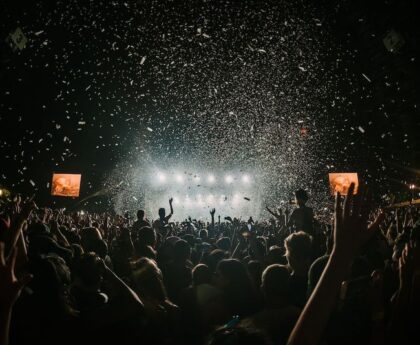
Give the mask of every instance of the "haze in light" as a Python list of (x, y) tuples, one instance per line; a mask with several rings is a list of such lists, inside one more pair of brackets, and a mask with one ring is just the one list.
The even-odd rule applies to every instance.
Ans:
[(227, 175), (225, 178), (225, 182), (229, 184), (233, 182), (233, 177), (231, 175)]

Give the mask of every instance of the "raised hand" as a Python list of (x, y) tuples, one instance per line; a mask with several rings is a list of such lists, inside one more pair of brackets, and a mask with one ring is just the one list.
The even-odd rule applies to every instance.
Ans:
[(23, 287), (31, 280), (32, 276), (28, 275), (23, 276), (20, 280), (17, 279), (14, 272), (17, 252), (16, 248), (14, 247), (10, 256), (9, 259), (6, 259), (5, 246), (4, 242), (0, 242), (0, 282), (1, 280), (0, 289), (0, 304), (1, 308), (12, 308), (14, 304), (19, 296)]
[(10, 228), (10, 232), (6, 236), (6, 241), (9, 247), (13, 248), (16, 244), (19, 238), (21, 231), (24, 227), (33, 210), (37, 208), (35, 204), (32, 200), (27, 201), (25, 204), (21, 205), (20, 198), (19, 201), (15, 204), (14, 208), (16, 212), (13, 215)]
[(168, 219), (172, 216), (174, 212), (173, 207), (173, 197), (172, 197), (169, 199), (170, 213), (167, 217), (169, 217)]
[(210, 210), (210, 214), (213, 219), (216, 211), (215, 208), (214, 208)]
[(399, 269), (400, 289), (409, 288), (411, 285), (413, 274), (420, 271), (420, 247), (415, 246), (411, 243), (407, 243), (403, 251), (399, 260)]
[(368, 219), (370, 208), (370, 195), (364, 187), (361, 187), (358, 194), (353, 195), (355, 186), (353, 182), (349, 187), (348, 194), (343, 203), (341, 199), (341, 195), (337, 192), (335, 203), (334, 226), (334, 242), (333, 253), (338, 255), (344, 259), (351, 260), (360, 248), (364, 245), (377, 229), (384, 215), (381, 212), (378, 218), (368, 227)]
[(224, 219), (231, 223), (233, 223), (233, 221), (231, 217), (230, 216), (226, 216)]
[(332, 253), (316, 287), (311, 295), (300, 316), (288, 340), (288, 345), (313, 345), (318, 344), (326, 327), (332, 313), (336, 305), (336, 301), (342, 282), (345, 278), (352, 259), (358, 251), (369, 239), (374, 233), (378, 227), (383, 215), (380, 214), (372, 224), (368, 227), (368, 220), (370, 201), (370, 196), (363, 187), (359, 189), (359, 194), (353, 195), (355, 185), (352, 183), (343, 204), (339, 193), (336, 195), (334, 221), (334, 244)]

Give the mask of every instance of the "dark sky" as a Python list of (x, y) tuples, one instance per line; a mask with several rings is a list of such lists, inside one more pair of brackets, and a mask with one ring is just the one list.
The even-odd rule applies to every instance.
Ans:
[[(415, 24), (420, 5), (415, 1), (183, 1), (3, 1), (1, 14), (0, 119), (1, 185), (15, 191), (36, 194), (46, 201), (52, 171), (79, 172), (83, 174), (82, 196), (89, 195), (124, 178), (133, 179), (138, 171), (143, 172), (152, 167), (182, 166), (185, 170), (237, 168), (251, 170), (260, 175), (269, 200), (277, 197), (280, 192), (303, 186), (322, 199), (326, 194), (326, 173), (333, 171), (358, 171), (365, 180), (380, 187), (381, 193), (401, 187), (401, 182), (415, 182), (416, 174), (406, 168), (419, 169), (419, 27)], [(22, 29), (28, 40), (27, 48), (14, 53), (3, 41), (17, 26)], [(400, 34), (406, 42), (397, 53), (387, 52), (382, 39), (391, 28)], [(301, 136), (301, 128), (308, 128), (308, 136)]]

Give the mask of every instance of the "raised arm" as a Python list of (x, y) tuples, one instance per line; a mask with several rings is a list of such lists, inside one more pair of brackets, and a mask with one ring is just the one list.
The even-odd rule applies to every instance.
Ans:
[(273, 216), (277, 218), (278, 215), (275, 213), (266, 205), (266, 210)]
[(170, 214), (165, 217), (165, 220), (168, 221), (169, 221), (169, 220), (172, 216), (174, 212), (173, 209), (173, 199), (172, 196), (169, 200), (170, 212)]
[(215, 214), (215, 210), (216, 212), (215, 208), (214, 208), (210, 210), (211, 220), (211, 236), (209, 237), (213, 237), (215, 230), (215, 218), (214, 220)]
[(330, 316), (335, 306), (340, 287), (342, 282), (346, 276), (353, 258), (358, 251), (367, 241), (378, 227), (379, 223), (383, 218), (383, 214), (380, 215), (375, 222), (368, 227), (368, 220), (369, 208), (367, 195), (362, 187), (358, 195), (352, 195), (354, 190), (354, 184), (351, 184), (347, 197), (345, 199), (343, 208), (340, 194), (336, 195), (335, 207), (334, 240), (333, 251), (317, 285), (302, 312), (288, 340), (288, 345), (313, 345), (318, 344), (326, 326)]
[(169, 200), (170, 210), (170, 215), (173, 215), (174, 212), (173, 207), (173, 200), (172, 196)]
[(3, 242), (0, 242), (0, 282), (1, 280), (0, 289), (0, 344), (5, 345), (9, 345), (9, 332), (12, 310), (14, 304), (18, 298), (22, 289), (30, 280), (33, 277), (29, 275), (25, 275), (18, 279), (15, 277), (15, 265), (17, 253), (16, 247), (11, 248), (11, 254), (7, 260), (5, 250), (5, 246)]

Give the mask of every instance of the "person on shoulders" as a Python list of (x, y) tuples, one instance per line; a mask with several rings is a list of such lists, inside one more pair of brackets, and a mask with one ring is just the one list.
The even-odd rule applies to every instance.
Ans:
[(170, 210), (170, 214), (166, 216), (166, 212), (165, 208), (160, 208), (158, 212), (159, 216), (159, 220), (158, 218), (153, 224), (153, 228), (158, 232), (162, 234), (166, 231), (166, 225), (167, 227), (169, 221), (173, 214), (173, 207), (172, 202), (173, 204), (173, 198), (170, 198), (169, 201)]
[(303, 231), (313, 236), (313, 223), (314, 217), (312, 208), (306, 206), (306, 204), (309, 199), (309, 197), (306, 191), (302, 189), (300, 189), (295, 192), (295, 201), (298, 207), (293, 211), (291, 215), (287, 225), (293, 229), (293, 231)]

